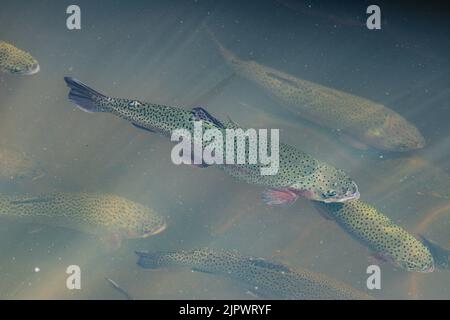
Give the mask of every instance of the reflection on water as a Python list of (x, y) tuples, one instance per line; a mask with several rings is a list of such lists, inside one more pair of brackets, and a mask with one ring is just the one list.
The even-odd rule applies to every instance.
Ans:
[[(230, 2), (115, 1), (107, 4), (91, 1), (78, 1), (83, 13), (82, 30), (68, 31), (65, 25), (65, 4), (51, 0), (42, 2), (3, 1), (0, 13), (0, 39), (32, 54), (39, 61), (40, 71), (32, 75), (0, 73), (0, 193), (6, 196), (32, 198), (35, 194), (72, 193), (113, 194), (151, 209), (164, 217), (167, 227), (165, 231), (143, 239), (125, 239), (119, 247), (110, 245), (92, 235), (69, 229), (2, 219), (0, 226), (0, 299), (68, 298), (127, 298), (114, 284), (136, 299), (252, 298), (240, 285), (223, 277), (180, 270), (145, 270), (136, 265), (135, 250), (166, 251), (211, 247), (236, 250), (246, 256), (265, 257), (292, 268), (305, 269), (326, 275), (377, 298), (450, 298), (448, 270), (423, 274), (408, 272), (385, 262), (377, 261), (382, 271), (382, 289), (375, 292), (366, 289), (366, 267), (374, 263), (367, 248), (356, 241), (332, 220), (323, 219), (309, 200), (301, 199), (289, 207), (266, 206), (260, 199), (261, 188), (242, 183), (214, 168), (201, 169), (173, 165), (170, 158), (171, 144), (164, 138), (135, 128), (130, 123), (108, 114), (87, 114), (75, 108), (68, 100), (63, 76), (74, 76), (114, 96), (169, 105), (189, 107), (201, 106), (221, 119), (229, 117), (244, 127), (280, 128), (280, 140), (347, 172), (357, 183), (363, 199), (413, 235), (419, 233), (447, 248), (450, 210), (450, 166), (448, 60), (450, 45), (445, 33), (438, 31), (447, 27), (449, 20), (433, 11), (421, 12), (385, 4), (382, 31), (370, 31), (364, 28), (365, 6), (352, 5), (343, 10), (330, 3), (306, 5), (292, 1)], [(387, 106), (416, 127), (427, 142), (423, 149), (395, 154), (379, 148), (359, 148), (326, 126), (294, 113), (275, 96), (241, 75), (226, 63), (205, 28), (211, 30), (224, 46), (242, 60), (251, 60), (278, 71)], [(80, 265), (82, 272), (82, 290), (67, 290), (65, 269), (70, 265)], [(396, 121), (384, 121), (381, 129), (395, 129)], [(370, 131), (372, 137), (380, 134), (379, 129)]]

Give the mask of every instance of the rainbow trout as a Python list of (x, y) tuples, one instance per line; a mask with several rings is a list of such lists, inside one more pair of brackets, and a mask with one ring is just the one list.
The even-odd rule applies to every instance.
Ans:
[(115, 240), (138, 238), (143, 238), (158, 234), (166, 228), (166, 223), (163, 217), (144, 206), (121, 197), (109, 194), (81, 193), (56, 193), (34, 197), (0, 196), (0, 217), (23, 223), (32, 223), (57, 227), (62, 227), (102, 237), (111, 237)]
[(254, 61), (245, 61), (240, 59), (222, 45), (211, 32), (209, 32), (224, 58), (237, 74), (257, 84), (277, 100), (290, 111), (303, 118), (322, 127), (333, 130), (344, 140), (350, 142), (352, 146), (362, 149), (370, 146), (376, 149), (395, 152), (408, 151), (423, 148), (426, 141), (417, 128), (396, 112), (376, 102), (292, 76), (274, 69), (261, 65)]
[(428, 239), (423, 236), (420, 236), (421, 239), (423, 244), (429, 249), (434, 259), (435, 265), (437, 268), (442, 269), (450, 269), (450, 250), (443, 247), (442, 247), (433, 241), (432, 241)]
[(355, 200), (340, 204), (327, 204), (316, 202), (315, 204), (318, 209), (333, 219), (348, 233), (353, 237), (366, 246), (378, 256), (387, 261), (399, 267), (408, 271), (425, 272), (430, 272), (434, 271), (434, 260), (429, 250), (418, 240), (405, 230), (396, 224), (389, 218), (370, 205), (359, 200)]
[(2, 41), (0, 41), (0, 70), (6, 72), (13, 74), (30, 75), (37, 73), (40, 69), (39, 62), (28, 53), (17, 48), (12, 45)]
[(160, 252), (135, 252), (139, 256), (138, 265), (145, 269), (176, 268), (186, 267), (198, 272), (220, 275), (245, 284), (248, 290), (260, 298), (273, 299), (372, 299), (370, 296), (347, 285), (321, 274), (301, 269), (294, 270), (282, 264), (272, 262), (262, 258), (257, 258), (241, 255), (231, 251), (204, 248), (190, 251)]
[(43, 176), (45, 173), (39, 166), (36, 161), (25, 153), (9, 147), (4, 146), (0, 146), (0, 181), (7, 180), (21, 180), (28, 179), (35, 180)]
[[(234, 177), (251, 184), (254, 184), (268, 188), (263, 194), (263, 200), (269, 204), (291, 204), (301, 196), (314, 200), (328, 202), (341, 202), (358, 198), (359, 194), (357, 186), (344, 172), (324, 163), (293, 147), (280, 143), (280, 160), (278, 173), (274, 175), (260, 175), (260, 165), (225, 164), (216, 166)], [(172, 132), (177, 129), (183, 129), (192, 133), (195, 121), (202, 121), (202, 125), (207, 128), (216, 128), (221, 131), (237, 126), (231, 122), (224, 124), (200, 107), (187, 110), (181, 108), (142, 102), (134, 100), (109, 97), (97, 92), (75, 79), (66, 76), (65, 80), (70, 89), (69, 100), (86, 112), (108, 112), (131, 122), (136, 127), (170, 137)]]

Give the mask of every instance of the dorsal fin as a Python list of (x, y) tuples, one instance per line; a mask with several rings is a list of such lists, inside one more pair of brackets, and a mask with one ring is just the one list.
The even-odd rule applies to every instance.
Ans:
[(216, 126), (223, 129), (225, 128), (223, 124), (216, 118), (209, 113), (202, 107), (196, 107), (192, 109), (192, 110), (194, 118), (197, 121), (207, 121), (214, 124)]

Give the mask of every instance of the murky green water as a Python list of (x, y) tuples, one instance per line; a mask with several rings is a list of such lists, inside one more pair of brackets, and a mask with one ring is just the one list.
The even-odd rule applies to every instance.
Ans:
[[(221, 277), (183, 270), (143, 270), (136, 265), (134, 250), (177, 250), (209, 246), (237, 250), (244, 254), (270, 258), (288, 265), (323, 273), (379, 298), (450, 298), (448, 270), (438, 270), (429, 274), (415, 274), (369, 258), (370, 252), (332, 221), (324, 219), (307, 200), (301, 199), (289, 207), (269, 207), (260, 200), (261, 188), (239, 182), (213, 167), (203, 169), (173, 165), (170, 156), (172, 146), (167, 139), (135, 128), (128, 122), (108, 114), (89, 114), (81, 111), (68, 101), (64, 76), (72, 76), (111, 96), (189, 108), (201, 105), (221, 119), (230, 117), (242, 126), (257, 128), (279, 128), (281, 140), (346, 171), (358, 184), (362, 198), (412, 233), (421, 233), (449, 248), (450, 194), (449, 60), (448, 19), (432, 10), (421, 12), (396, 6), (382, 6), (382, 30), (370, 31), (365, 27), (365, 5), (350, 5), (345, 8), (329, 4), (277, 1), (252, 2), (164, 1), (78, 1), (82, 14), (82, 29), (69, 31), (66, 27), (68, 1), (4, 1), (0, 3), (0, 39), (29, 52), (40, 62), (40, 73), (28, 76), (0, 73), (0, 144), (4, 150), (13, 148), (40, 168), (39, 174), (0, 181), (0, 193), (10, 195), (31, 195), (57, 192), (90, 192), (114, 194), (147, 206), (167, 219), (167, 229), (160, 234), (143, 239), (125, 240), (118, 249), (105, 239), (68, 229), (5, 220), (0, 223), (0, 299), (123, 299), (104, 278), (110, 277), (137, 299), (252, 299), (241, 285)], [(224, 45), (242, 59), (251, 60), (295, 76), (384, 104), (414, 124), (426, 139), (425, 149), (404, 153), (355, 149), (325, 129), (292, 115), (262, 89), (250, 81), (233, 73), (205, 31), (207, 25)], [(367, 265), (380, 264), (382, 275), (382, 290), (366, 290)], [(82, 290), (68, 290), (66, 268), (70, 265), (80, 265)]]

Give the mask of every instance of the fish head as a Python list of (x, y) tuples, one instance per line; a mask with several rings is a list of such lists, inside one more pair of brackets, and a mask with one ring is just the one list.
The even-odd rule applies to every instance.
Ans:
[(388, 151), (399, 152), (411, 151), (423, 148), (426, 143), (424, 138), (420, 132), (415, 126), (399, 115), (395, 114), (388, 114), (382, 124), (368, 129), (365, 134), (365, 139), (372, 145), (379, 149)]
[(404, 244), (403, 249), (399, 250), (390, 254), (386, 253), (382, 253), (381, 256), (385, 258), (385, 260), (391, 263), (397, 267), (407, 271), (414, 272), (429, 273), (435, 271), (435, 264), (433, 256), (427, 247), (422, 243), (415, 238), (414, 237), (410, 237), (408, 242)]
[(40, 68), (38, 61), (34, 58), (28, 53), (8, 44), (4, 43), (0, 43), (1, 46), (0, 51), (0, 55), (4, 55), (4, 61), (2, 67), (4, 70), (12, 74), (31, 75), (39, 72)]
[(409, 271), (425, 273), (429, 273), (434, 271), (435, 267), (435, 263), (433, 255), (427, 246), (420, 241), (418, 241), (412, 237), (412, 242), (408, 245), (408, 250), (401, 255), (401, 256), (394, 260), (394, 264), (403, 269)]
[(343, 171), (322, 163), (313, 174), (307, 177), (303, 177), (299, 182), (293, 185), (290, 189), (295, 191), (299, 195), (308, 199), (326, 203), (339, 203), (358, 199), (360, 195), (357, 184)]
[(408, 259), (400, 259), (394, 260), (394, 265), (407, 271), (414, 272), (429, 273), (433, 272), (435, 268), (434, 263), (433, 257), (429, 254), (423, 253), (425, 254), (415, 256), (414, 258)]

